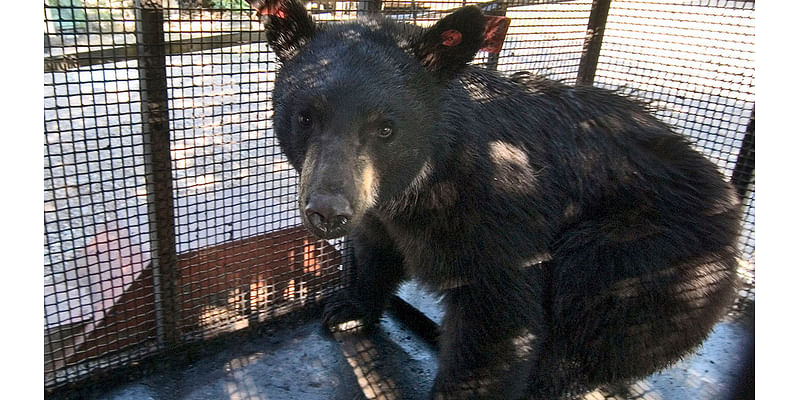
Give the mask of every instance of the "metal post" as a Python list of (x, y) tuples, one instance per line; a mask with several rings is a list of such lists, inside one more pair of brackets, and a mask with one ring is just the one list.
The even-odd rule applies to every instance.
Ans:
[[(501, 0), (494, 3), (494, 7), (490, 9), (484, 9), (485, 15), (492, 16), (506, 16), (507, 10), (507, 5), (505, 1)], [(499, 52), (495, 53), (490, 52), (487, 57), (486, 68), (492, 70), (497, 70), (500, 56)]]
[(750, 184), (752, 180), (755, 164), (755, 107), (754, 107), (748, 124), (732, 175), (731, 181), (736, 189), (741, 201), (744, 202), (747, 195)]
[(137, 26), (138, 67), (140, 78), (143, 131), (143, 139), (147, 184), (149, 228), (153, 258), (153, 276), (158, 336), (162, 344), (171, 345), (177, 344), (179, 340), (178, 275), (176, 263), (176, 256), (169, 123), (165, 45), (163, 28), (164, 18), (161, 2), (156, 0), (136, 0)]
[(360, 0), (358, 3), (358, 14), (375, 15), (380, 14), (382, 5), (382, 0)]
[(604, 31), (610, 7), (611, 0), (594, 0), (592, 6), (590, 15), (584, 44), (576, 82), (579, 85), (592, 85), (594, 81), (597, 65), (603, 40)]

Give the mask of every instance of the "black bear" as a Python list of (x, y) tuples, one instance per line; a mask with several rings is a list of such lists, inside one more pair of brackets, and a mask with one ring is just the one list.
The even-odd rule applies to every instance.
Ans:
[(439, 367), (432, 393), (433, 398), (561, 398), (604, 384), (643, 376), (669, 365), (699, 345), (729, 306), (735, 295), (740, 203), (721, 173), (683, 138), (647, 112), (647, 107), (606, 90), (590, 87), (574, 87), (524, 74), (509, 77), (469, 64), (483, 43), (484, 17), (477, 7), (461, 8), (426, 29), (377, 17), (333, 24), (315, 24), (301, 3), (292, 0), (266, 3), (254, 1), (265, 16), (268, 40), (281, 62), (273, 95), (275, 132), (285, 154), (299, 174), (299, 209), (304, 223), (317, 237), (329, 239), (348, 235), (352, 240), (356, 278), (351, 288), (327, 304), (322, 319), (331, 327), (355, 319), (367, 326), (377, 323), (391, 293), (407, 277), (442, 295), (445, 312), (439, 340)]

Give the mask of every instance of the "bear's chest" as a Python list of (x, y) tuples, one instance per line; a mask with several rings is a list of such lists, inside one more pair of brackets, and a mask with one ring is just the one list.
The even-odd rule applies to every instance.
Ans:
[(432, 289), (437, 290), (445, 290), (467, 284), (468, 266), (464, 259), (466, 254), (465, 245), (471, 239), (465, 234), (461, 234), (442, 227), (425, 220), (421, 220), (410, 223), (400, 223), (385, 219), (383, 223), (387, 233), (397, 249), (403, 256), (404, 268), (407, 274)]

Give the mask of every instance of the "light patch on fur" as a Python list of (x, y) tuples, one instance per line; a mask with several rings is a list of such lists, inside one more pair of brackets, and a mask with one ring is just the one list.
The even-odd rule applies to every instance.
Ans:
[(578, 123), (578, 127), (582, 130), (584, 131), (588, 131), (594, 128), (594, 121), (592, 120), (585, 120)]
[(520, 359), (527, 359), (534, 350), (533, 345), (537, 337), (527, 329), (523, 329), (521, 334), (512, 338), (512, 343), (514, 347), (515, 356)]
[(544, 262), (552, 260), (552, 255), (548, 252), (544, 252), (546, 253), (537, 254), (524, 261), (520, 264), (520, 269), (526, 269), (531, 267), (535, 267)]
[(354, 29), (347, 29), (339, 32), (339, 38), (344, 42), (357, 42), (364, 41), (362, 33)]
[(445, 291), (450, 290), (464, 286), (469, 282), (461, 278), (453, 278), (445, 281), (438, 285), (438, 291)]
[(641, 278), (636, 277), (622, 280), (614, 283), (611, 289), (613, 295), (618, 298), (635, 298), (640, 296), (642, 287)]
[(401, 212), (404, 208), (416, 203), (419, 199), (419, 193), (422, 187), (432, 172), (433, 168), (430, 164), (430, 160), (429, 159), (425, 161), (415, 177), (402, 193), (394, 198), (386, 201), (381, 207), (389, 214), (395, 214)]
[(362, 165), (362, 169), (359, 190), (359, 195), (363, 200), (365, 210), (373, 207), (377, 201), (379, 190), (379, 179), (377, 172), (371, 159), (363, 157), (358, 160)]
[(298, 192), (298, 209), (302, 212), (299, 212), (304, 224), (308, 223), (305, 218), (306, 218), (305, 213), (301, 211), (304, 210), (306, 205), (305, 200), (308, 195), (308, 182), (315, 167), (319, 152), (317, 145), (310, 145), (307, 150), (303, 163), (299, 179)]
[(492, 185), (497, 189), (509, 193), (525, 193), (531, 191), (536, 186), (536, 175), (531, 167), (527, 153), (522, 149), (512, 144), (507, 143), (503, 141), (493, 141), (489, 143), (489, 155), (494, 168)]
[(409, 186), (409, 192), (417, 192), (426, 180), (430, 175), (432, 171), (432, 167), (430, 164), (430, 159), (426, 160), (414, 179)]
[(571, 220), (577, 218), (579, 214), (580, 210), (579, 206), (574, 202), (569, 201), (571, 202), (567, 203), (565, 207), (564, 206), (563, 217), (567, 220)]
[(727, 286), (731, 275), (730, 271), (724, 260), (709, 260), (694, 265), (681, 283), (676, 288), (676, 294), (678, 298), (686, 302), (696, 309), (700, 309), (706, 307), (715, 297), (711, 295), (723, 286)]
[(728, 186), (725, 188), (725, 192), (722, 197), (715, 199), (715, 200), (710, 209), (704, 211), (705, 214), (711, 216), (721, 214), (727, 212), (736, 208), (740, 206), (740, 201), (738, 195), (732, 186)]
[(496, 99), (497, 95), (491, 92), (485, 85), (480, 83), (473, 80), (464, 80), (463, 82), (464, 86), (467, 91), (470, 98), (472, 100), (479, 103), (485, 103)]
[(286, 78), (289, 85), (293, 86), (302, 85), (306, 90), (321, 87), (325, 80), (318, 78), (322, 75), (325, 75), (328, 70), (330, 69), (331, 59), (327, 58), (323, 58), (307, 63), (301, 66), (299, 71), (295, 74), (291, 74)]

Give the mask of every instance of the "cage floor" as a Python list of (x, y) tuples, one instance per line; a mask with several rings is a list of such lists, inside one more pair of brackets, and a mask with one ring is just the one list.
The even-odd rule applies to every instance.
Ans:
[[(381, 329), (368, 337), (352, 335), (334, 337), (324, 331), (319, 321), (306, 322), (275, 334), (230, 345), (218, 353), (200, 360), (178, 371), (162, 372), (120, 386), (92, 397), (103, 400), (207, 400), (306, 399), (310, 400), (382, 398), (425, 398), (425, 391), (431, 387), (436, 370), (435, 353), (432, 348), (392, 318), (386, 316), (381, 322)], [(392, 397), (397, 392), (403, 396)]]
[[(333, 336), (324, 332), (319, 321), (304, 322), (280, 331), (227, 345), (220, 351), (178, 370), (162, 372), (97, 393), (91, 397), (106, 400), (140, 400), (297, 399), (426, 399), (436, 373), (436, 351), (392, 316), (387, 314), (381, 321), (381, 329), (368, 336), (346, 334)], [(749, 377), (741, 375), (740, 367), (748, 362), (746, 349), (749, 344), (750, 326), (740, 318), (733, 317), (719, 323), (703, 346), (694, 353), (671, 368), (629, 385), (599, 390), (583, 396), (583, 400), (618, 399), (668, 400), (741, 398), (728, 396), (729, 391)], [(414, 292), (414, 288), (405, 287), (400, 294), (402, 298), (429, 303), (422, 310), (435, 321), (438, 317), (435, 304), (430, 304), (431, 298)]]

